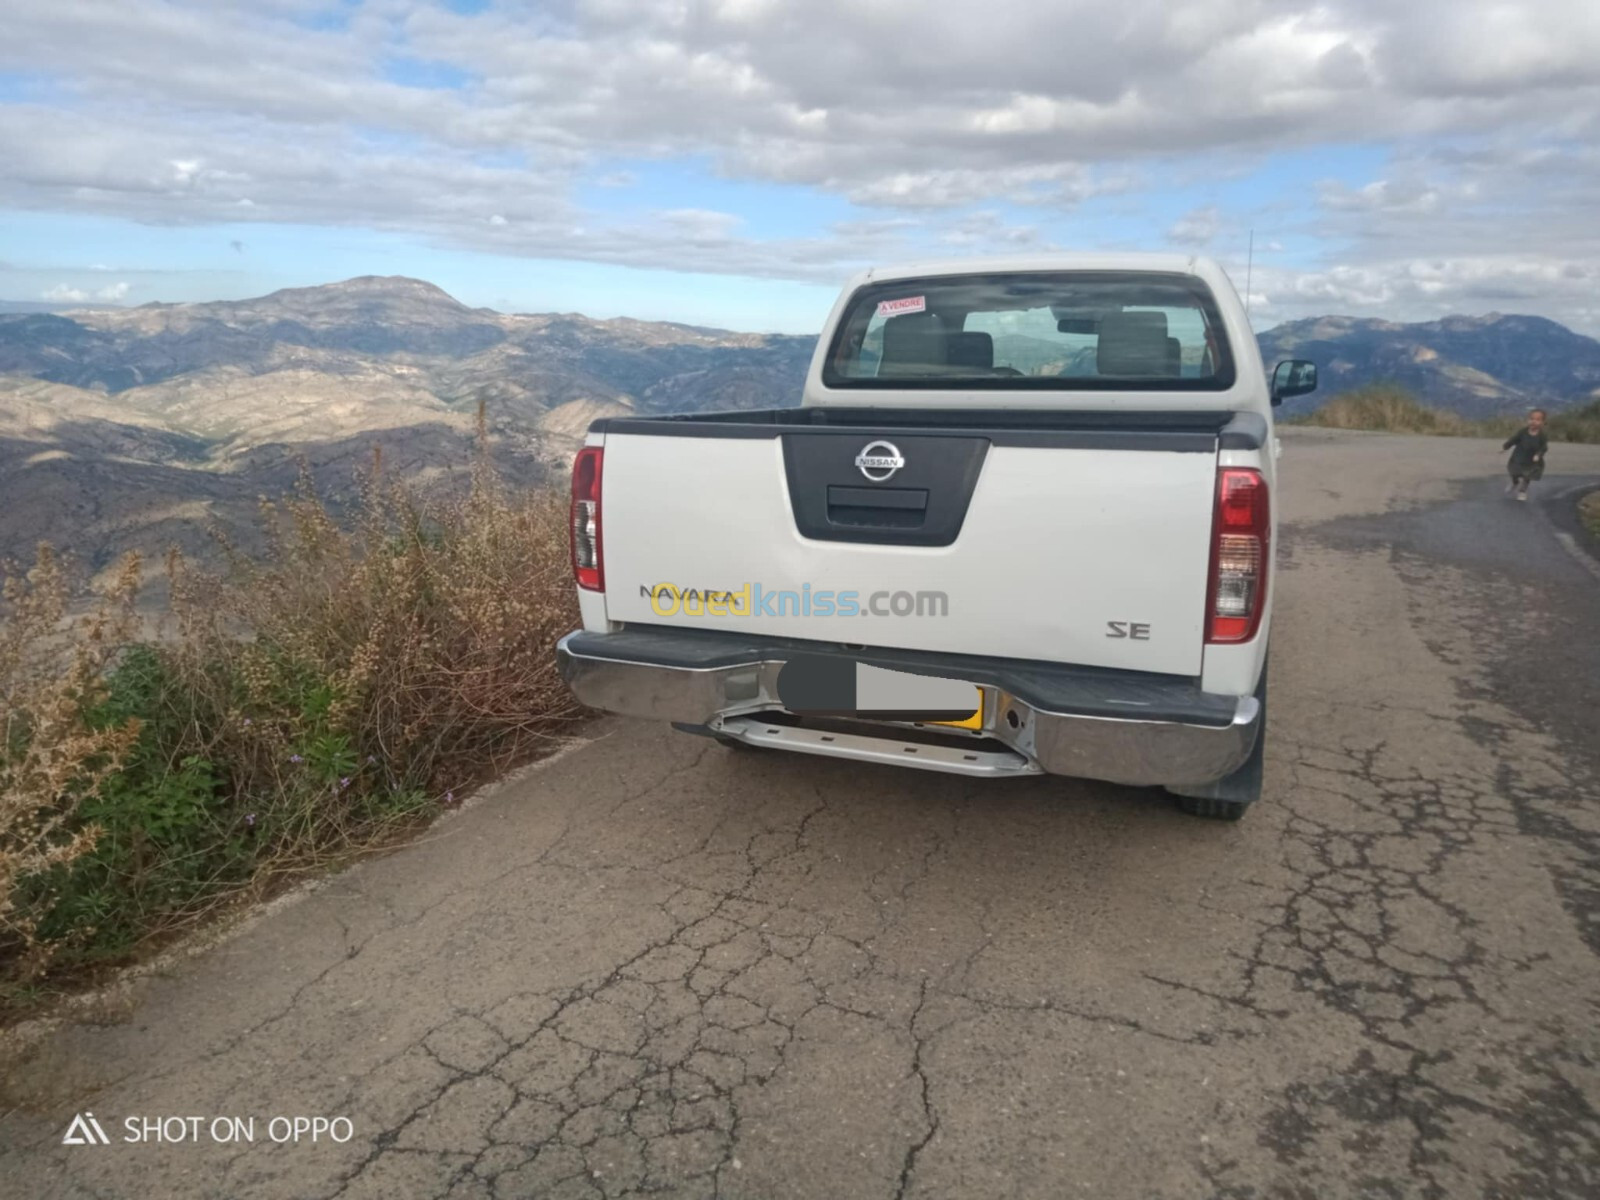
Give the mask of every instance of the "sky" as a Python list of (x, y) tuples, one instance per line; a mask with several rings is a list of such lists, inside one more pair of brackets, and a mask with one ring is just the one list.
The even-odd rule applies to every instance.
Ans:
[(1194, 0), (985, 0), (148, 0), (6, 0), (0, 48), (0, 299), (121, 304), (237, 298), (371, 273), (428, 278), (467, 303), (518, 312), (575, 311), (768, 331), (815, 332), (844, 280), (867, 265), (982, 254), (1104, 249), (1185, 250), (1218, 258), (1250, 301), (1256, 327), (1330, 312), (1408, 321), (1487, 311), (1538, 313), (1600, 336), (1600, 4), (1592, 0)]

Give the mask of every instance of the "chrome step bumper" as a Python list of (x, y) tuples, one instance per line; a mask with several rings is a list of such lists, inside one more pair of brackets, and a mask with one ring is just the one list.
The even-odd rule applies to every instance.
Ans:
[(904, 766), (986, 778), (1038, 774), (1044, 769), (1009, 747), (997, 749), (974, 737), (970, 748), (959, 744), (938, 744), (898, 740), (891, 725), (874, 726), (857, 733), (771, 723), (758, 716), (736, 716), (716, 719), (706, 730), (757, 747), (781, 749), (895, 766)]
[[(1140, 786), (1210, 783), (1229, 774), (1248, 759), (1260, 730), (1261, 706), (1255, 697), (1221, 697), (1198, 692), (1191, 680), (959, 656), (842, 648), (777, 639), (633, 628), (609, 635), (575, 630), (557, 645), (560, 672), (582, 704), (608, 712), (703, 727), (709, 733), (759, 746), (985, 777), (1049, 773)], [(969, 679), (985, 693), (984, 729), (975, 733), (941, 729), (939, 744), (909, 737), (907, 726), (856, 721), (848, 733), (762, 719), (760, 714), (781, 712), (776, 679), (788, 655), (820, 650), (895, 669), (947, 678)]]

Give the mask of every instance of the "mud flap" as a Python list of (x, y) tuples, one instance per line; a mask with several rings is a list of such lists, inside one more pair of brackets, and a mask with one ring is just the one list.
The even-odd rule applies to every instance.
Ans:
[(1165, 790), (1177, 796), (1198, 800), (1219, 802), (1223, 805), (1244, 807), (1261, 798), (1264, 770), (1264, 751), (1269, 713), (1267, 698), (1268, 663), (1264, 661), (1255, 696), (1261, 706), (1255, 742), (1247, 759), (1229, 775), (1210, 783), (1186, 785), (1168, 785)]

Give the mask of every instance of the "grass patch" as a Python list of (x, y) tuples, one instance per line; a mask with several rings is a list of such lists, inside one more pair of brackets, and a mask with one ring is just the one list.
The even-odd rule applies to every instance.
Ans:
[[(1505, 439), (1526, 423), (1525, 417), (1511, 416), (1472, 421), (1449, 411), (1428, 407), (1402, 387), (1385, 384), (1375, 384), (1338, 395), (1314, 412), (1290, 419), (1289, 424), (1332, 428), (1431, 435), (1494, 438)], [(1600, 443), (1600, 400), (1578, 408), (1550, 412), (1545, 430), (1550, 442)]]
[(1468, 423), (1458, 415), (1424, 406), (1415, 396), (1401, 388), (1384, 385), (1373, 385), (1339, 395), (1313, 412), (1293, 419), (1289, 423), (1332, 428), (1441, 435), (1466, 435)]
[(1579, 502), (1578, 509), (1580, 520), (1587, 531), (1596, 538), (1600, 538), (1600, 491), (1586, 494)]
[(392, 838), (456, 802), (466, 789), (547, 748), (578, 711), (554, 667), (554, 641), (578, 622), (567, 557), (564, 498), (549, 492), (512, 495), (482, 462), (466, 495), (431, 501), (372, 473), (356, 521), (341, 528), (304, 478), (293, 496), (262, 508), (267, 550), (252, 557), (227, 549), (224, 569), (208, 572), (170, 555), (171, 595), (162, 638), (141, 641), (134, 611), (141, 565), (130, 557), (96, 612), (73, 617), (74, 575), (47, 545), (28, 568), (7, 567), (0, 610), (0, 1016), (26, 1007), (63, 981), (121, 962), (229, 905)]

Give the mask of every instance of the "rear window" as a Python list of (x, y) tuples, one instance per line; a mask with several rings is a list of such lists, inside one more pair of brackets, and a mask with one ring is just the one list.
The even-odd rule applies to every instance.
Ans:
[(1183, 274), (1071, 272), (942, 277), (871, 285), (855, 293), (836, 334), (822, 372), (825, 386), (846, 388), (1047, 390), (1096, 389), (1226, 390), (1234, 383), (1233, 360), (1212, 293), (1198, 279)]

